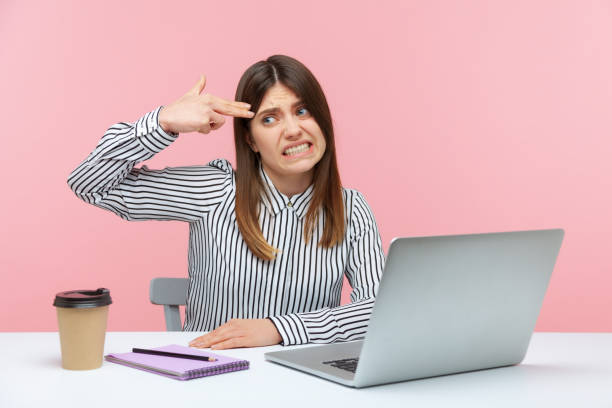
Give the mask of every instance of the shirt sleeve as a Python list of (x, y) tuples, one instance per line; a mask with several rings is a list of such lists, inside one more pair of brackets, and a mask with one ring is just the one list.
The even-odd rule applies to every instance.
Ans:
[(68, 177), (68, 184), (71, 189), (81, 200), (114, 213), (123, 219), (131, 221), (154, 220), (176, 220), (190, 222), (197, 220), (213, 206), (222, 201), (233, 181), (233, 170), (228, 160), (220, 159), (212, 161), (206, 166), (167, 167), (160, 170), (150, 169), (145, 165), (139, 168), (134, 165), (150, 158), (168, 146), (178, 138), (178, 133), (165, 132), (159, 123), (159, 113), (163, 106), (150, 111), (133, 123), (120, 122), (115, 124), (108, 129), (90, 154)]
[(350, 304), (332, 308), (326, 308), (310, 312), (298, 313), (270, 317), (282, 337), (281, 345), (293, 345), (309, 343), (329, 343), (337, 341), (348, 341), (362, 338), (366, 333), (375, 298), (383, 270), (385, 259), (381, 239), (375, 219), (369, 206), (361, 193), (353, 191), (353, 201), (350, 219), (350, 243), (348, 259), (345, 273), (352, 288)]

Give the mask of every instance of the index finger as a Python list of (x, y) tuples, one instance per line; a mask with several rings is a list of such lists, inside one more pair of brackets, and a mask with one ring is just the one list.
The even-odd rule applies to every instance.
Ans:
[(203, 336), (189, 343), (190, 346), (195, 347), (210, 347), (211, 345), (219, 343), (235, 337), (230, 331), (228, 331), (226, 326), (223, 325), (218, 327), (214, 330)]
[(241, 106), (237, 106), (234, 104), (216, 101), (213, 101), (212, 106), (214, 111), (222, 114), (246, 118), (250, 118), (254, 117), (255, 113), (250, 111), (248, 107)]
[(190, 346), (205, 339), (208, 335), (209, 334), (205, 334), (205, 335), (200, 336), (192, 340), (188, 343)]
[(217, 95), (208, 94), (208, 95), (212, 100), (213, 101), (222, 104), (234, 106), (241, 108), (245, 108), (247, 109), (251, 107), (252, 106), (248, 103), (239, 101), (229, 100), (216, 96)]

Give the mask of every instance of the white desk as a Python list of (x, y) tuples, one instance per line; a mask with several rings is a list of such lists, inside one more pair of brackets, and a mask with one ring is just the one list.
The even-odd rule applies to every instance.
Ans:
[[(105, 407), (239, 407), (366, 407), (370, 408), (411, 407), (612, 407), (612, 334), (534, 333), (525, 361), (517, 366), (372, 387), (356, 390), (265, 361), (263, 352), (284, 348), (280, 346), (262, 348), (225, 350), (219, 353), (250, 360), (250, 370), (185, 381), (179, 381), (105, 361), (100, 369), (85, 371), (69, 371), (61, 368), (59, 337), (57, 332), (45, 333), (0, 333), (0, 407)], [(200, 333), (170, 332), (109, 332), (106, 338), (105, 353), (130, 351), (132, 347), (154, 347), (173, 343), (185, 345)]]

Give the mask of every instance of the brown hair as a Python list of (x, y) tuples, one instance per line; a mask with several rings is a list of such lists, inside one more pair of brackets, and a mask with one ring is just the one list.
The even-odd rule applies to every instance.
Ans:
[[(250, 111), (257, 112), (267, 90), (277, 83), (281, 83), (300, 97), (322, 131), (326, 142), (326, 149), (320, 161), (315, 165), (313, 178), (314, 188), (309, 208), (305, 218), (304, 235), (305, 242), (309, 242), (315, 226), (318, 222), (320, 207), (324, 212), (324, 230), (318, 246), (331, 247), (343, 241), (345, 229), (344, 211), (340, 178), (337, 166), (332, 119), (325, 96), (319, 83), (309, 69), (296, 59), (282, 55), (273, 55), (266, 60), (257, 62), (248, 68), (240, 79), (234, 100), (251, 104)], [(259, 258), (271, 261), (279, 251), (266, 241), (259, 225), (259, 203), (264, 185), (259, 173), (259, 155), (249, 147), (250, 130), (249, 126), (251, 119), (234, 117), (234, 134), (236, 153), (236, 217), (238, 226), (249, 249)]]

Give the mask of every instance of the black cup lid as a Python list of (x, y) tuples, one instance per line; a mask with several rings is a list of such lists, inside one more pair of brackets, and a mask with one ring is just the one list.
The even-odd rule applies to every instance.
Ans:
[(104, 288), (100, 288), (96, 290), (76, 290), (61, 292), (56, 295), (53, 305), (57, 307), (72, 308), (90, 308), (110, 305), (112, 302), (109, 289)]

